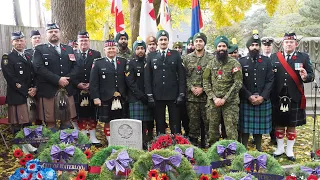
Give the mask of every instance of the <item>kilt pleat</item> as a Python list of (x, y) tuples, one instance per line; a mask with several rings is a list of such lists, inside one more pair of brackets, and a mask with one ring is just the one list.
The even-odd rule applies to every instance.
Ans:
[(151, 110), (145, 105), (142, 102), (138, 101), (137, 102), (131, 103), (129, 103), (129, 107), (130, 117), (131, 119), (135, 119), (143, 121), (153, 121), (154, 118), (153, 118)]
[(278, 104), (274, 104), (273, 107), (273, 121), (277, 127), (292, 127), (301, 126), (306, 124), (306, 113), (304, 109), (300, 109), (300, 103), (292, 102), (291, 103), (291, 108), (290, 112), (286, 113), (282, 113), (279, 108)]
[(263, 134), (267, 134), (271, 131), (272, 127), (272, 106), (270, 100), (268, 100), (257, 106), (252, 105), (247, 102), (241, 102), (240, 105), (240, 110), (239, 121), (240, 119), (239, 126), (240, 130), (242, 133)]

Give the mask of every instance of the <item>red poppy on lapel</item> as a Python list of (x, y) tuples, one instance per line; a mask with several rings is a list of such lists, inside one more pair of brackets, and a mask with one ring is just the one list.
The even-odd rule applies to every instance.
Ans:
[(62, 49), (64, 52), (66, 49), (66, 48), (62, 46), (61, 50)]
[(295, 56), (296, 55), (292, 56), (292, 60), (296, 60), (298, 58)]
[(167, 53), (167, 56), (170, 56), (171, 54), (171, 52), (169, 50)]
[(88, 53), (91, 57), (93, 55), (91, 50), (90, 52), (89, 50), (89, 53)]
[(28, 60), (29, 58), (30, 60), (30, 56), (26, 56)]
[(261, 57), (260, 59), (259, 57), (258, 62), (261, 63), (262, 61)]
[(120, 61), (118, 60), (117, 59), (117, 64), (120, 65)]

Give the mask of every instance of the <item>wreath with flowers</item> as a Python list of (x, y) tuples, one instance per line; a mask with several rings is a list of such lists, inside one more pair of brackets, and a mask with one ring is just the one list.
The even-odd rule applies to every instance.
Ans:
[(167, 149), (163, 149), (159, 150), (155, 150), (144, 154), (139, 159), (134, 165), (130, 174), (130, 179), (159, 179), (164, 180), (175, 179), (192, 180), (197, 179), (197, 175), (193, 169), (191, 163), (184, 156), (177, 152)]
[(57, 180), (57, 175), (55, 171), (51, 168), (44, 168), (39, 164), (39, 160), (38, 159), (34, 159), (29, 161), (26, 163), (26, 168), (23, 168), (21, 167), (17, 169), (16, 170), (9, 178), (9, 180), (19, 180), (17, 179), (24, 180), (35, 179), (40, 180), (44, 179), (49, 180)]
[(126, 148), (123, 146), (109, 146), (101, 150), (94, 154), (94, 155), (91, 160), (89, 164), (90, 168), (89, 172), (88, 173), (87, 178), (88, 180), (92, 180), (99, 179), (101, 169), (100, 169), (102, 165), (103, 165), (109, 156), (116, 151), (121, 149)]
[(162, 149), (166, 148), (170, 146), (173, 146), (177, 144), (191, 144), (188, 139), (181, 135), (177, 134), (163, 134), (165, 135), (160, 135), (156, 137), (155, 138), (151, 143), (148, 150), (151, 151), (158, 149)]
[(228, 173), (223, 176), (225, 177), (221, 177), (217, 180), (250, 180), (248, 179), (253, 180), (258, 180), (257, 178), (250, 174), (248, 174), (245, 172), (230, 172), (232, 173)]
[(232, 159), (236, 156), (247, 151), (244, 145), (238, 142), (239, 141), (229, 140), (222, 140), (218, 141), (209, 148), (206, 154), (207, 154), (208, 159), (212, 162), (219, 161), (227, 159)]
[(304, 179), (311, 180), (316, 180), (320, 178), (320, 162), (307, 162), (305, 163), (300, 165), (292, 169), (292, 171), (289, 171), (289, 174), (291, 175), (286, 176), (286, 180), (306, 180)]
[[(38, 138), (50, 138), (52, 135), (52, 131), (49, 129), (43, 126), (39, 126), (35, 125), (37, 126), (32, 126), (26, 127), (22, 129), (16, 134), (15, 139), (19, 139)], [(35, 152), (40, 152), (45, 148), (45, 144), (47, 143), (36, 143), (34, 144), (15, 144), (12, 146), (14, 151), (17, 149), (21, 149), (24, 153), (28, 154), (31, 153), (36, 156)], [(29, 149), (34, 149), (37, 151), (32, 151)]]
[(232, 170), (240, 171), (244, 171), (252, 173), (262, 173), (278, 175), (284, 175), (284, 171), (283, 169), (275, 158), (266, 153), (255, 151), (248, 151), (248, 152), (240, 154), (241, 155), (236, 156), (232, 162), (231, 167)]
[(133, 148), (122, 148), (124, 149), (120, 149), (109, 156), (101, 168), (100, 179), (127, 179), (129, 176), (134, 163), (138, 161), (138, 160), (144, 153), (144, 151), (135, 149)]
[[(90, 145), (91, 143), (88, 137), (79, 131), (74, 129), (64, 129), (66, 130), (62, 130), (58, 131), (52, 135), (50, 139), (47, 143), (45, 147), (46, 148), (50, 147), (53, 145), (63, 143), (71, 144), (76, 146), (80, 148), (86, 145)], [(86, 148), (82, 148), (85, 149), (90, 148), (88, 147)]]
[[(82, 151), (82, 150), (75, 146), (69, 144), (61, 143), (62, 144), (53, 145), (50, 147), (45, 149), (40, 153), (39, 158), (40, 162), (46, 162), (50, 163), (57, 162), (61, 163), (80, 164), (88, 164), (88, 160), (86, 156)], [(72, 177), (77, 176), (77, 172), (68, 171), (70, 172), (62, 172), (62, 174), (58, 177)], [(64, 154), (59, 154), (60, 152)]]

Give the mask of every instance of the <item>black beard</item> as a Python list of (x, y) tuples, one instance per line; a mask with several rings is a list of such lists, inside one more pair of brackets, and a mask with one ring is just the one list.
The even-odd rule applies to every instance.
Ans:
[(254, 59), (257, 59), (259, 55), (259, 50), (253, 49), (254, 50), (249, 50), (250, 57)]
[(196, 49), (194, 49), (190, 48), (192, 49), (187, 49), (187, 54), (191, 53)]
[(141, 57), (137, 55), (136, 56), (137, 59), (140, 60), (145, 59), (145, 54)]
[(119, 47), (123, 50), (125, 50), (126, 49), (128, 44), (126, 43), (121, 43), (123, 44), (119, 44)]
[[(216, 56), (217, 60), (222, 61), (223, 61), (223, 62), (227, 60), (228, 56), (228, 54), (227, 50), (221, 50), (216, 52)], [(224, 53), (221, 53), (222, 52)]]

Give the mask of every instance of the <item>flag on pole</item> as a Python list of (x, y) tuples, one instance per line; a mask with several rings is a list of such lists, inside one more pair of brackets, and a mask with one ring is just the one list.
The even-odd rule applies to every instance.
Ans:
[(201, 12), (200, 5), (200, 1), (198, 0), (192, 0), (192, 12), (191, 29), (191, 36), (193, 37), (196, 33), (200, 32), (200, 30), (203, 26), (203, 22)]
[(120, 31), (124, 31), (125, 28), (124, 23), (124, 17), (122, 9), (122, 0), (112, 0), (111, 13), (112, 14), (115, 16), (115, 29), (116, 33), (119, 33)]
[(161, 29), (166, 30), (169, 34), (169, 42), (171, 38), (172, 41), (172, 32), (171, 19), (170, 12), (168, 4), (168, 0), (161, 0), (160, 8), (159, 11), (160, 21), (159, 25), (160, 25), (159, 29)]
[(147, 37), (148, 36), (150, 35), (155, 36), (157, 32), (156, 18), (153, 4), (153, 0), (142, 0), (141, 8), (140, 19), (139, 35), (145, 42)]

